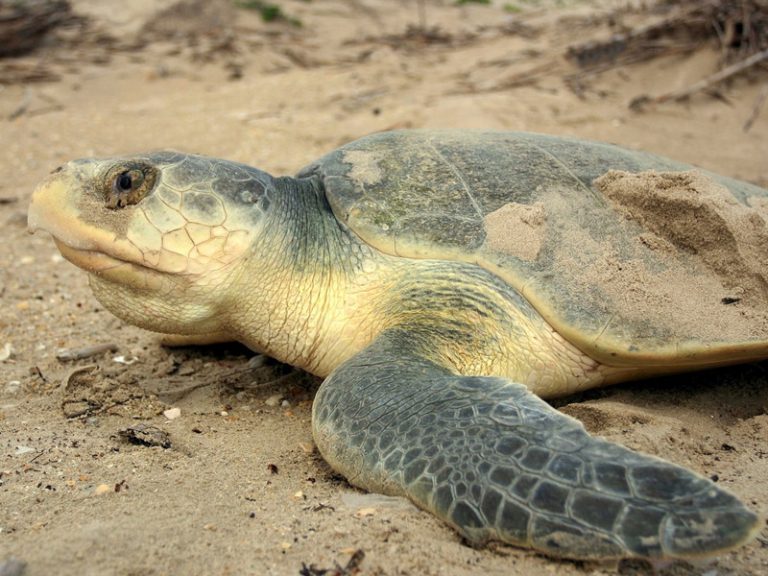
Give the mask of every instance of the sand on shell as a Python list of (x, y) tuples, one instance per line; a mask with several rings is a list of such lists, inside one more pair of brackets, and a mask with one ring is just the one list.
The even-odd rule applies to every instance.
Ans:
[[(609, 266), (586, 271), (585, 282), (600, 284), (611, 297), (623, 302), (628, 315), (647, 319), (650, 323), (662, 325), (672, 320), (684, 332), (703, 342), (758, 340), (768, 346), (768, 227), (760, 210), (740, 203), (726, 188), (700, 172), (643, 172), (634, 174), (620, 171), (611, 171), (594, 181), (596, 187), (626, 219), (640, 225), (634, 242), (652, 251), (661, 260), (669, 259), (662, 272), (647, 270), (641, 261), (621, 263), (634, 269), (610, 276), (603, 273)], [(643, 298), (635, 300), (626, 296), (643, 291)]]

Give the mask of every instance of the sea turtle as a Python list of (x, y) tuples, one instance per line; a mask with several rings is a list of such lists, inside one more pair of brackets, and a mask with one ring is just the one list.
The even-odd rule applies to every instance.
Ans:
[[(392, 131), (368, 136), (333, 151), (291, 177), (276, 177), (242, 164), (174, 151), (120, 158), (76, 160), (59, 168), (35, 191), (29, 213), (29, 228), (50, 231), (63, 256), (88, 272), (95, 297), (123, 320), (162, 333), (232, 340), (323, 377), (312, 411), (314, 440), (325, 459), (354, 485), (372, 491), (404, 496), (443, 519), (473, 544), (495, 539), (565, 558), (687, 558), (716, 554), (748, 542), (760, 528), (758, 517), (729, 492), (694, 472), (589, 435), (581, 424), (540, 399), (645, 376), (768, 358), (765, 258), (752, 265), (738, 255), (765, 246), (767, 190), (664, 159), (603, 144), (532, 133), (450, 131)], [(687, 281), (706, 287), (700, 303), (676, 286)], [(732, 247), (731, 259), (718, 257), (721, 246)], [(734, 233), (728, 219), (749, 224)], [(651, 217), (659, 204), (671, 210)]]

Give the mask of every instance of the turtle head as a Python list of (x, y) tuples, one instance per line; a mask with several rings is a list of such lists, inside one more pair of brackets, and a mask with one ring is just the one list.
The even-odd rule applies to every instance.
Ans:
[(76, 160), (57, 169), (34, 192), (28, 215), (29, 231), (43, 229), (51, 234), (63, 256), (89, 273), (92, 290), (105, 307), (128, 322), (159, 332), (189, 334), (221, 330), (221, 311), (226, 308), (227, 291), (223, 288), (249, 253), (254, 237), (263, 226), (264, 213), (268, 206), (272, 179), (268, 174), (243, 165), (216, 159), (170, 152), (160, 152), (136, 157)]

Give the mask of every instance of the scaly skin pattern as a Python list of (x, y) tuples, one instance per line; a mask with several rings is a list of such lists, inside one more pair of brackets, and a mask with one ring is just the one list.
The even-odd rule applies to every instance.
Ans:
[(370, 347), (343, 365), (324, 382), (315, 401), (313, 417), (317, 444), (331, 465), (343, 471), (352, 484), (394, 495), (405, 495), (457, 528), (472, 543), (498, 539), (558, 556), (589, 559), (633, 556), (651, 558), (690, 558), (739, 545), (756, 530), (756, 519), (734, 496), (716, 487), (712, 482), (685, 469), (589, 436), (579, 422), (552, 409), (523, 386), (503, 378), (459, 376), (429, 359), (430, 335), (417, 328), (385, 331)]
[(497, 539), (568, 558), (675, 558), (713, 555), (749, 541), (758, 529), (758, 519), (732, 495), (693, 472), (589, 436), (578, 422), (556, 411), (536, 396), (549, 397), (649, 374), (645, 367), (613, 368), (594, 361), (559, 336), (524, 298), (487, 270), (466, 263), (389, 257), (368, 247), (334, 217), (319, 178), (274, 178), (253, 168), (216, 159), (172, 153), (159, 153), (142, 157), (76, 161), (58, 170), (36, 190), (29, 213), (30, 228), (50, 231), (65, 258), (88, 271), (94, 294), (109, 310), (130, 323), (167, 334), (237, 339), (253, 349), (326, 377), (313, 407), (313, 431), (319, 449), (332, 466), (356, 485), (371, 490), (404, 495), (445, 520), (474, 543)]

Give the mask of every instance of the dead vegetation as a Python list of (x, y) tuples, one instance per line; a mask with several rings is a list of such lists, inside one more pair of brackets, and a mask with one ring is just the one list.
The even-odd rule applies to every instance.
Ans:
[[(680, 101), (700, 92), (712, 91), (716, 86), (738, 74), (760, 68), (763, 73), (768, 70), (768, 0), (668, 0), (657, 3), (650, 11), (652, 22), (634, 27), (621, 25), (621, 14), (617, 14), (614, 26), (618, 31), (607, 39), (591, 40), (568, 47), (567, 56), (581, 71), (568, 79), (576, 86), (584, 75), (594, 75), (615, 68), (664, 56), (691, 53), (705, 46), (715, 47), (721, 53), (720, 70), (686, 88), (653, 96), (639, 95), (631, 101), (630, 108), (638, 110), (649, 104), (657, 104), (669, 101)], [(757, 111), (766, 98), (759, 98), (755, 105)], [(755, 122), (753, 116), (745, 125), (745, 131)]]
[(587, 69), (604, 66), (615, 66), (648, 60), (659, 56), (693, 51), (707, 44), (717, 46), (722, 53), (722, 66), (728, 65), (768, 49), (768, 0), (666, 0), (655, 5), (648, 14), (655, 18), (651, 23), (635, 27), (629, 27), (621, 23), (623, 14), (617, 13), (614, 18), (616, 33), (606, 40), (591, 40), (569, 47), (567, 56), (580, 67)]
[(85, 62), (108, 63), (116, 42), (108, 32), (94, 28), (88, 19), (75, 13), (68, 0), (0, 0), (0, 85), (7, 85), (58, 81), (61, 77), (61, 66), (57, 68), (53, 63), (69, 66)]
[(68, 0), (27, 0), (23, 2), (8, 0), (0, 0), (0, 57), (20, 55), (32, 51), (45, 37), (49, 30), (58, 25), (74, 19)]

